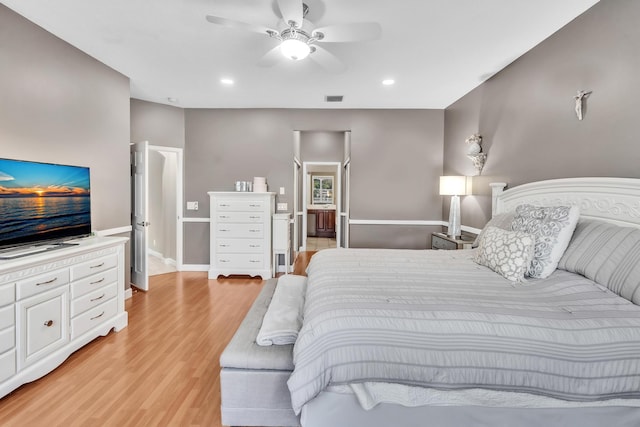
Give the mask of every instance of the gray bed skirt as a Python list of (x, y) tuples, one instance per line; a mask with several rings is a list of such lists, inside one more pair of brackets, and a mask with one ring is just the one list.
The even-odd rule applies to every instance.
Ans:
[(285, 345), (261, 347), (256, 344), (256, 338), (276, 287), (277, 279), (270, 279), (266, 283), (240, 326), (220, 357), (221, 407), (222, 424), (226, 426), (278, 426), (285, 427), (300, 426), (299, 417), (294, 414), (288, 389), (286, 383), (293, 369), (292, 354), (293, 345)]

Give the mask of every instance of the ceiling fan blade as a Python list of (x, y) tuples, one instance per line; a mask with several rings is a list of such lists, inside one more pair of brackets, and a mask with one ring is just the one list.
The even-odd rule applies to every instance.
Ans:
[(380, 39), (382, 31), (380, 24), (372, 22), (366, 22), (364, 23), (357, 23), (333, 25), (317, 28), (312, 32), (312, 37), (318, 37), (318, 41), (325, 42), (353, 42)]
[(343, 62), (334, 55), (325, 49), (319, 46), (313, 45), (314, 51), (308, 57), (316, 62), (327, 71), (337, 73), (345, 71), (347, 67)]
[(280, 44), (272, 49), (267, 52), (256, 64), (262, 67), (269, 67), (273, 66), (277, 63), (285, 57), (281, 53), (280, 48)]
[(256, 25), (243, 22), (220, 17), (211, 15), (207, 15), (206, 20), (211, 23), (224, 26), (230, 28), (245, 30), (262, 34), (269, 36), (273, 35), (278, 34), (278, 31), (264, 26)]
[(303, 4), (301, 0), (278, 0), (277, 3), (283, 18), (284, 22), (290, 25), (291, 21), (295, 22), (296, 28), (301, 28), (303, 21)]

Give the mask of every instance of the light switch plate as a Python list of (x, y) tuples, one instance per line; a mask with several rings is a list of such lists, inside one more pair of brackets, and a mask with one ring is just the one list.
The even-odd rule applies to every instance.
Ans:
[(277, 210), (280, 211), (286, 211), (288, 208), (288, 204), (286, 203), (277, 203)]
[(280, 187), (279, 190), (279, 194), (281, 195), (285, 195), (285, 187)]
[(187, 210), (198, 210), (198, 203), (197, 201), (193, 201), (189, 202), (188, 200), (187, 205)]

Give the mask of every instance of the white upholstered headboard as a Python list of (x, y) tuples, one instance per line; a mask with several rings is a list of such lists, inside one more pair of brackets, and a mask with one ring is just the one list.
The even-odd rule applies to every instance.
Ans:
[(517, 205), (527, 203), (539, 206), (562, 205), (579, 205), (581, 217), (598, 219), (626, 226), (640, 227), (640, 179), (624, 178), (609, 178), (592, 177), (588, 178), (573, 178), (557, 179), (528, 183), (504, 191), (505, 183), (492, 183), (492, 214), (514, 210)]

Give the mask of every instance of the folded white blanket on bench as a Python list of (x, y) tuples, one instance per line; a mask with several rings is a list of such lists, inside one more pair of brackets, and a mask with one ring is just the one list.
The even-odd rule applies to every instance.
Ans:
[(256, 339), (256, 343), (261, 346), (280, 345), (294, 344), (296, 340), (302, 324), (302, 311), (306, 289), (307, 278), (305, 276), (291, 275), (285, 275), (278, 278), (278, 282), (269, 307), (265, 315), (259, 332)]

